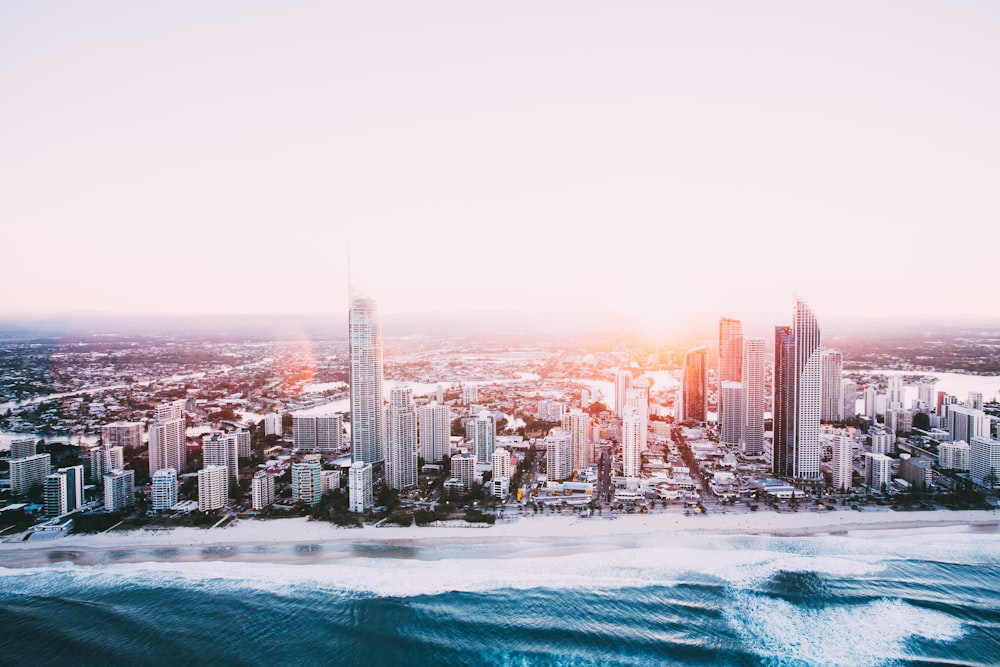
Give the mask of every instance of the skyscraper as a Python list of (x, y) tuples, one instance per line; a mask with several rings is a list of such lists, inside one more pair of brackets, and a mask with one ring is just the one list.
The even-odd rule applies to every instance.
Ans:
[(621, 369), (615, 373), (615, 401), (614, 408), (616, 416), (621, 417), (626, 403), (627, 392), (632, 383), (632, 375), (629, 370)]
[(470, 444), (477, 463), (491, 463), (495, 444), (495, 431), (496, 425), (492, 416), (487, 412), (482, 412), (469, 422), (471, 440)]
[(198, 498), (199, 511), (205, 512), (219, 509), (226, 504), (229, 493), (229, 481), (228, 468), (224, 466), (208, 465), (197, 472), (199, 500)]
[(319, 504), (322, 495), (321, 484), (321, 464), (317, 461), (294, 462), (291, 467), (292, 489), (292, 495), (293, 501), (311, 505)]
[(373, 491), (372, 468), (371, 464), (356, 460), (349, 470), (348, 482), (349, 496), (349, 511), (358, 513), (362, 513), (368, 508), (373, 506)]
[(819, 438), (820, 404), (822, 393), (822, 373), (819, 324), (814, 313), (802, 299), (796, 299), (793, 323), (791, 327), (775, 327), (774, 354), (774, 456), (772, 462), (774, 473), (806, 483), (814, 483), (820, 480), (819, 464), (820, 458)]
[(578, 409), (574, 409), (565, 415), (562, 421), (562, 427), (571, 434), (573, 449), (574, 468), (581, 469), (590, 465), (591, 453), (589, 433), (590, 421), (590, 415)]
[(152, 498), (152, 510), (168, 510), (172, 507), (177, 504), (177, 477), (175, 469), (161, 469), (153, 473), (152, 478), (151, 494)]
[(832, 451), (832, 466), (833, 470), (832, 481), (833, 488), (840, 490), (849, 490), (852, 486), (853, 460), (853, 442), (850, 436), (844, 433), (837, 433), (834, 437)]
[(417, 465), (418, 461), (417, 444), (417, 417), (411, 387), (391, 389), (386, 421), (387, 425), (385, 467), (386, 483), (391, 488), (400, 490), (417, 486)]
[(773, 469), (776, 474), (792, 478), (800, 482), (814, 483), (820, 481), (820, 436), (821, 369), (820, 328), (813, 312), (803, 300), (796, 299), (792, 327), (776, 327), (775, 357), (774, 430), (774, 446)]
[(743, 384), (735, 381), (723, 381), (720, 385), (720, 405), (726, 405), (725, 411), (720, 413), (719, 421), (720, 427), (720, 443), (732, 446), (738, 446), (741, 440), (743, 423), (742, 412), (742, 404)]
[(383, 445), (385, 435), (383, 401), (383, 352), (380, 326), (375, 301), (352, 287), (349, 320), (350, 369), (349, 373), (350, 389), (352, 459), (365, 463), (383, 461)]
[(105, 473), (104, 478), (104, 501), (105, 509), (109, 512), (121, 511), (135, 504), (134, 470), (115, 469)]
[(685, 357), (682, 386), (682, 406), (681, 420), (688, 421), (702, 422), (706, 421), (707, 376), (707, 349), (703, 347), (697, 347), (688, 351)]
[(843, 411), (844, 406), (843, 391), (843, 358), (841, 352), (834, 350), (824, 350), (821, 355), (822, 389), (821, 422), (843, 421), (845, 417)]
[(857, 385), (853, 380), (843, 379), (842, 384), (843, 410), (842, 414), (845, 420), (853, 419), (857, 413), (856, 407), (857, 401)]
[(544, 440), (546, 448), (546, 467), (549, 481), (561, 481), (573, 476), (573, 453), (572, 438), (570, 433), (558, 428), (552, 430)]
[[(721, 318), (719, 324), (718, 354), (719, 358), (719, 371), (717, 380), (719, 384), (719, 423), (725, 425), (727, 416), (726, 411), (730, 407), (726, 402), (726, 397), (722, 391), (723, 383), (728, 382), (742, 383), (742, 352), (743, 340), (742, 321), (734, 319)], [(742, 398), (736, 397), (740, 404), (731, 406), (734, 412), (742, 411)], [(737, 424), (740, 418), (733, 414), (730, 423)], [(737, 438), (737, 445), (739, 434), (730, 434)]]
[(441, 404), (433, 404), (417, 408), (420, 450), (426, 463), (440, 463), (449, 453), (450, 445), (451, 411), (449, 406)]
[(186, 422), (183, 412), (184, 400), (177, 400), (158, 405), (155, 412), (155, 421), (150, 425), (149, 434), (149, 467), (151, 472), (162, 469), (172, 468), (179, 472), (185, 468), (186, 462)]
[(778, 325), (775, 329), (775, 341), (773, 383), (773, 439), (772, 468), (775, 475), (786, 477), (793, 475), (794, 419), (792, 404), (794, 397), (794, 364), (795, 342), (791, 327)]
[(623, 474), (626, 478), (638, 478), (641, 470), (641, 452), (646, 448), (647, 430), (647, 422), (635, 408), (625, 408), (625, 412), (622, 418), (623, 423), (622, 448)]
[(742, 414), (743, 424), (741, 439), (744, 454), (748, 456), (758, 456), (764, 453), (764, 419), (765, 377), (764, 358), (765, 342), (763, 338), (745, 338), (743, 342), (743, 360), (742, 364), (743, 386), (742, 398), (743, 402)]

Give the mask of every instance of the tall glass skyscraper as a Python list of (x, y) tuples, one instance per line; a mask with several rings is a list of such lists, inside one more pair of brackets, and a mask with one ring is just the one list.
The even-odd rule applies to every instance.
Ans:
[(812, 483), (820, 481), (821, 342), (819, 325), (813, 312), (803, 300), (796, 299), (793, 327), (776, 327), (774, 383), (774, 434), (773, 467), (775, 474), (792, 478), (797, 481)]
[(380, 327), (375, 301), (351, 287), (349, 319), (350, 373), (350, 401), (352, 458), (354, 462), (373, 463), (383, 460), (383, 447), (385, 432), (383, 402), (383, 350)]
[(682, 421), (706, 422), (707, 376), (707, 351), (705, 347), (697, 347), (687, 352), (684, 364), (682, 387)]

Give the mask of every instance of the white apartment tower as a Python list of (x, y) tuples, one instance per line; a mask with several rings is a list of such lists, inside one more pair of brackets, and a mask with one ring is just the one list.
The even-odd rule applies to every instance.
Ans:
[(262, 470), (256, 473), (251, 481), (251, 493), (252, 509), (257, 511), (265, 509), (274, 503), (275, 496), (273, 476)]
[(316, 415), (316, 424), (315, 428), (316, 438), (316, 450), (322, 453), (330, 453), (338, 451), (343, 443), (343, 417), (339, 414)]
[(493, 418), (489, 413), (484, 411), (479, 414), (471, 421), (469, 425), (471, 429), (471, 440), (470, 445), (478, 463), (486, 464), (491, 462), (495, 444), (495, 422)]
[(218, 465), (208, 465), (197, 472), (198, 484), (198, 510), (204, 512), (216, 510), (225, 506), (228, 498), (229, 490), (229, 467)]
[(743, 383), (733, 381), (722, 381), (720, 388), (720, 405), (725, 405), (725, 410), (720, 413), (720, 443), (732, 446), (738, 446), (741, 442), (743, 421), (742, 406)]
[(115, 469), (104, 474), (104, 501), (105, 509), (109, 512), (118, 512), (135, 505), (134, 478), (134, 470)]
[(372, 463), (382, 461), (385, 432), (383, 402), (383, 349), (380, 325), (375, 301), (352, 287), (350, 297), (349, 328), (350, 366), (349, 370), (351, 423), (352, 457), (355, 462)]
[(372, 475), (372, 465), (361, 461), (355, 461), (349, 470), (348, 482), (349, 498), (349, 511), (357, 513), (361, 513), (374, 505)]
[(853, 439), (845, 433), (840, 432), (834, 435), (832, 464), (833, 470), (832, 486), (839, 490), (849, 490), (852, 486), (853, 458)]
[(637, 410), (627, 408), (622, 418), (622, 445), (623, 475), (627, 478), (638, 478), (641, 471), (641, 452), (646, 449), (647, 427), (646, 421)]
[(203, 467), (216, 466), (225, 467), (229, 472), (230, 479), (238, 479), (238, 441), (234, 435), (217, 431), (202, 437)]
[(168, 468), (155, 471), (152, 476), (151, 494), (152, 496), (152, 510), (168, 510), (172, 507), (177, 504), (178, 495), (177, 492), (177, 474), (176, 470)]
[(44, 453), (10, 460), (10, 472), (11, 494), (15, 496), (27, 494), (34, 485), (44, 485), (45, 481), (51, 470), (51, 458), (49, 453)]
[(546, 462), (548, 479), (552, 481), (560, 481), (570, 478), (573, 473), (573, 455), (572, 438), (570, 433), (561, 429), (553, 429), (544, 440), (546, 447)]
[(823, 350), (821, 357), (822, 387), (821, 422), (838, 422), (844, 420), (843, 375), (843, 358), (841, 352), (834, 350)]
[(143, 425), (139, 422), (116, 422), (102, 426), (102, 443), (112, 447), (120, 446), (126, 449), (139, 449), (142, 445)]
[(450, 453), (451, 411), (449, 406), (441, 404), (432, 404), (417, 409), (420, 450), (426, 463), (439, 463)]
[(280, 437), (283, 435), (282, 415), (278, 413), (270, 413), (265, 415), (264, 422), (264, 430), (265, 436), (270, 435), (276, 435)]
[(615, 415), (621, 417), (624, 409), (626, 405), (627, 391), (632, 385), (632, 373), (628, 370), (623, 369), (617, 371), (615, 375), (615, 406), (614, 404)]
[(821, 341), (820, 328), (813, 312), (804, 300), (796, 299), (793, 330), (795, 338), (795, 387), (794, 414), (796, 433), (794, 464), (794, 478), (805, 481), (818, 481), (820, 477), (820, 420), (821, 384)]
[(842, 387), (841, 391), (843, 399), (842, 415), (845, 420), (853, 419), (856, 415), (857, 395), (857, 385), (853, 380), (844, 379), (842, 382)]
[(11, 440), (9, 453), (11, 459), (26, 458), (37, 454), (37, 444), (34, 437), (20, 438)]
[(944, 470), (952, 470), (969, 471), (971, 466), (971, 449), (969, 443), (962, 441), (956, 442), (941, 442), (938, 447), (939, 461), (939, 467)]
[(744, 454), (748, 456), (758, 456), (764, 453), (764, 412), (765, 390), (765, 369), (764, 365), (765, 343), (763, 338), (744, 338), (743, 348), (742, 377), (743, 375), (742, 410), (743, 427), (741, 435)]
[(170, 468), (181, 471), (186, 467), (186, 424), (183, 411), (184, 403), (182, 399), (158, 405), (155, 412), (155, 419), (149, 429), (149, 465), (151, 471)]
[(970, 451), (970, 476), (977, 484), (993, 488), (1000, 486), (1000, 442), (987, 436), (978, 435), (972, 438), (969, 443)]
[(389, 404), (387, 408), (386, 423), (385, 473), (387, 486), (399, 490), (415, 487), (417, 483), (418, 466), (417, 417), (411, 387), (403, 387), (391, 389)]
[(573, 449), (573, 465), (575, 469), (583, 469), (590, 465), (591, 461), (590, 432), (590, 415), (580, 410), (574, 409), (565, 415), (562, 421), (562, 428), (571, 434)]
[(511, 475), (511, 467), (510, 454), (505, 448), (499, 448), (494, 451), (492, 469), (492, 476), (493, 496), (499, 498), (505, 498), (508, 494)]

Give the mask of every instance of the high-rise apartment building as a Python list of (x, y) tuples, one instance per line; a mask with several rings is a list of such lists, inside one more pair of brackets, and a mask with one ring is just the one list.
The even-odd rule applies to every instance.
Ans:
[(274, 503), (275, 496), (274, 485), (274, 477), (266, 471), (262, 470), (256, 473), (251, 481), (251, 495), (252, 509), (257, 511), (265, 509)]
[(372, 463), (382, 461), (384, 456), (383, 363), (383, 348), (380, 325), (375, 301), (352, 288), (349, 321), (350, 367), (349, 371), (350, 393), (352, 458), (355, 462)]
[(836, 350), (824, 350), (821, 355), (821, 372), (822, 376), (821, 401), (821, 422), (839, 422), (844, 420), (843, 375), (843, 358), (842, 353)]
[(903, 379), (901, 375), (891, 375), (888, 379), (888, 385), (885, 410), (897, 409), (901, 409), (905, 408), (905, 393)]
[(67, 480), (66, 476), (58, 473), (49, 474), (45, 479), (44, 488), (44, 497), (45, 515), (51, 517), (56, 517), (64, 515), (68, 512), (67, 505)]
[(501, 447), (495, 450), (493, 455), (492, 474), (492, 495), (497, 498), (505, 498), (509, 492), (509, 486), (512, 472), (510, 454), (507, 450)]
[(743, 417), (742, 412), (742, 405), (743, 383), (734, 381), (723, 381), (720, 386), (720, 405), (726, 405), (725, 411), (720, 412), (719, 420), (720, 428), (720, 442), (730, 446), (739, 446), (742, 436)]
[(124, 510), (135, 506), (135, 495), (134, 470), (115, 469), (104, 473), (104, 507), (109, 512), (116, 512)]
[(321, 466), (318, 461), (294, 462), (291, 467), (292, 489), (292, 495), (293, 501), (312, 505), (318, 504), (322, 498)]
[(278, 413), (270, 413), (265, 415), (264, 422), (264, 430), (265, 436), (270, 435), (283, 436), (283, 428), (282, 415)]
[(623, 475), (627, 478), (639, 478), (641, 470), (641, 453), (646, 449), (647, 439), (647, 422), (635, 408), (626, 408), (622, 420), (622, 437), (621, 441), (623, 468)]
[(26, 458), (37, 454), (37, 444), (34, 437), (29, 437), (25, 438), (17, 438), (10, 441), (10, 458), (15, 459)]
[(476, 459), (475, 455), (469, 452), (462, 451), (452, 456), (450, 460), (450, 466), (451, 478), (460, 482), (463, 489), (467, 491), (471, 488), (476, 478)]
[(833, 488), (844, 491), (849, 490), (852, 486), (853, 460), (853, 439), (845, 433), (839, 432), (834, 437), (832, 451), (832, 466), (833, 470), (832, 481)]
[(229, 468), (221, 465), (208, 465), (197, 472), (198, 486), (198, 509), (203, 512), (212, 511), (222, 508), (226, 505), (229, 493)]
[(697, 347), (688, 351), (685, 357), (681, 390), (681, 412), (680, 421), (705, 422), (707, 417), (707, 349), (703, 347)]
[(765, 388), (765, 342), (763, 338), (744, 337), (742, 371), (743, 382), (742, 401), (742, 415), (743, 423), (741, 436), (743, 452), (748, 456), (758, 456), (764, 453), (764, 420)]
[(391, 488), (399, 490), (416, 487), (418, 479), (418, 469), (417, 415), (411, 387), (392, 388), (386, 412), (385, 470), (386, 484)]
[[(725, 382), (743, 383), (742, 360), (743, 333), (741, 320), (726, 318), (721, 318), (719, 324), (718, 352), (719, 362), (719, 371), (717, 379), (720, 388), (719, 397), (719, 410), (718, 419), (720, 424), (724, 425), (727, 421), (727, 411), (742, 412), (742, 395), (732, 397), (739, 403), (733, 404), (727, 403), (727, 398), (723, 393), (721, 389)], [(732, 414), (728, 420), (731, 423), (737, 423), (733, 419), (743, 419)], [(736, 434), (737, 442), (732, 444), (738, 444), (740, 435)]]
[(229, 472), (229, 479), (234, 480), (238, 479), (238, 439), (231, 434), (216, 431), (202, 437), (202, 444), (203, 467), (216, 466), (225, 467)]
[(546, 448), (546, 462), (548, 479), (552, 481), (560, 481), (570, 478), (573, 473), (573, 455), (572, 438), (570, 433), (561, 429), (553, 429), (544, 440)]
[(972, 438), (979, 436), (989, 436), (989, 417), (981, 410), (960, 406), (956, 404), (949, 404), (947, 408), (946, 428), (950, 432), (952, 441), (965, 441), (971, 443)]
[(773, 468), (775, 473), (801, 482), (813, 484), (820, 481), (820, 431), (821, 367), (820, 328), (813, 312), (803, 300), (796, 299), (792, 327), (776, 327), (774, 417), (774, 449)]
[(487, 412), (482, 412), (469, 422), (470, 446), (478, 463), (487, 464), (491, 462), (495, 444), (495, 433), (496, 425), (492, 415)]
[(952, 470), (969, 471), (971, 466), (971, 449), (969, 443), (962, 441), (956, 442), (941, 442), (938, 447), (939, 461), (939, 467), (944, 470)]
[(857, 412), (856, 408), (857, 404), (857, 385), (853, 380), (843, 379), (841, 392), (843, 399), (843, 409), (842, 413), (845, 420), (855, 419)]
[(970, 454), (970, 476), (975, 483), (986, 487), (993, 488), (1000, 486), (1000, 442), (984, 435), (978, 435), (969, 440)]
[(573, 465), (575, 469), (583, 469), (590, 465), (591, 461), (590, 430), (590, 415), (578, 409), (573, 409), (565, 415), (562, 421), (562, 428), (571, 434), (573, 449)]
[(178, 499), (177, 476), (177, 471), (173, 469), (169, 468), (155, 471), (152, 476), (151, 493), (153, 510), (162, 511), (168, 510), (177, 504)]
[(313, 415), (303, 414), (293, 414), (293, 440), (296, 450), (329, 453), (337, 452), (342, 445), (343, 431), (343, 417), (339, 414)]
[(292, 413), (292, 434), (294, 449), (301, 451), (314, 451), (317, 449), (316, 426), (316, 419), (315, 415), (299, 414)]
[(98, 445), (90, 448), (86, 451), (85, 460), (88, 466), (88, 480), (98, 484), (103, 483), (105, 473), (112, 470), (124, 468), (124, 452), (122, 447), (111, 447), (107, 445)]
[(113, 447), (119, 446), (125, 449), (137, 449), (141, 448), (143, 440), (143, 425), (139, 422), (116, 422), (102, 426), (102, 442), (107, 445)]
[(431, 404), (417, 409), (420, 450), (426, 463), (439, 463), (450, 453), (451, 411), (449, 406), (441, 404)]
[(619, 369), (615, 375), (615, 401), (614, 408), (616, 416), (621, 417), (626, 404), (628, 390), (632, 384), (632, 373), (626, 369)]
[(158, 405), (155, 412), (155, 419), (149, 429), (149, 465), (151, 471), (170, 468), (183, 472), (186, 465), (186, 423), (183, 411), (185, 401), (177, 400)]
[(975, 410), (982, 410), (984, 403), (983, 392), (969, 391), (966, 403), (966, 407)]
[(34, 485), (44, 486), (47, 477), (51, 471), (51, 457), (49, 453), (42, 453), (27, 457), (10, 459), (10, 472), (11, 494), (15, 496), (27, 494)]
[(349, 470), (348, 480), (349, 502), (349, 511), (359, 513), (363, 512), (374, 505), (373, 492), (372, 465), (356, 459)]

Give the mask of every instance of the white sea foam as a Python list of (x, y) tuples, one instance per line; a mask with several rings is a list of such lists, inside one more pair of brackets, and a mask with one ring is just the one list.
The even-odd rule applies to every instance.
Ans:
[(874, 667), (885, 665), (907, 658), (906, 642), (915, 636), (936, 641), (953, 641), (965, 634), (961, 622), (943, 613), (912, 606), (898, 600), (881, 599), (862, 605), (801, 608), (783, 600), (771, 598), (747, 591), (740, 591), (734, 594), (735, 602), (725, 611), (726, 619), (748, 645), (772, 665), (796, 665)]
[(877, 558), (863, 559), (855, 557), (799, 554), (765, 550), (736, 549), (710, 544), (697, 547), (640, 547), (550, 556), (531, 556), (508, 558), (445, 558), (438, 560), (405, 560), (397, 558), (346, 558), (324, 563), (282, 564), (215, 561), (207, 562), (169, 562), (118, 564), (81, 567), (65, 564), (29, 569), (0, 570), (0, 581), (6, 580), (19, 589), (25, 583), (17, 578), (30, 574), (58, 571), (87, 585), (120, 585), (122, 580), (145, 585), (172, 585), (246, 587), (281, 593), (290, 586), (358, 594), (401, 597), (438, 594), (451, 591), (482, 592), (500, 589), (552, 588), (557, 589), (615, 589), (623, 587), (668, 586), (693, 577), (719, 580), (720, 585), (745, 586), (767, 579), (778, 571), (810, 571), (836, 576), (860, 576), (879, 571), (883, 565)]

